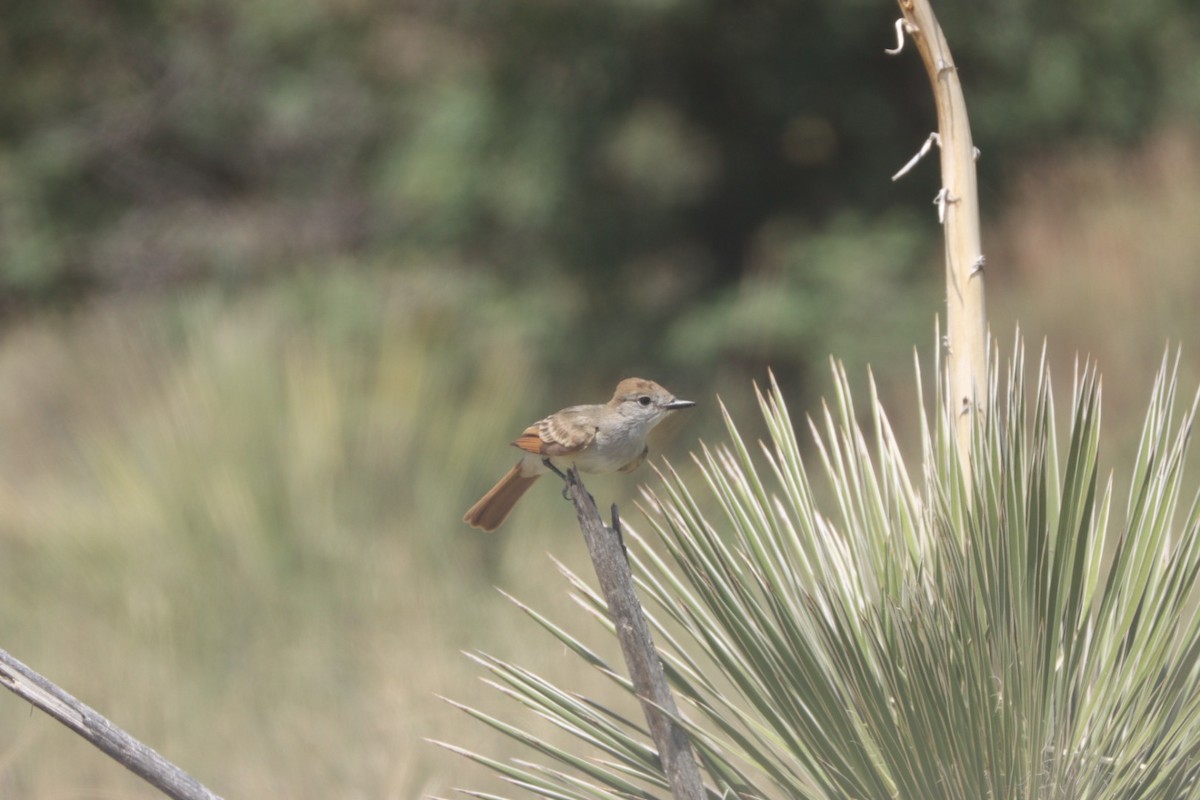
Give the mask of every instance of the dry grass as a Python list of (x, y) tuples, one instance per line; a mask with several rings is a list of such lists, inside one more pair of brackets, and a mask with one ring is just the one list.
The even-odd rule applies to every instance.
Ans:
[[(438, 693), (490, 707), (496, 701), (459, 650), (481, 649), (530, 662), (572, 681), (580, 666), (555, 651), (529, 652), (542, 639), (492, 588), (495, 583), (544, 608), (561, 602), (562, 590), (543, 549), (578, 564), (581, 548), (574, 540), (547, 542), (552, 527), (574, 529), (567, 504), (543, 498), (518, 514), (511, 529), (487, 538), (460, 525), (459, 514), (476, 490), (509, 465), (504, 443), (533, 399), (522, 390), (530, 365), (514, 357), (513, 343), (476, 335), (469, 320), (447, 320), (436, 291), (403, 278), (379, 278), (367, 287), (346, 287), (333, 280), (229, 303), (205, 296), (163, 306), (108, 307), (67, 320), (39, 321), (11, 335), (0, 358), (0, 384), (7, 387), (0, 425), (9, 446), (0, 457), (0, 543), (4, 646), (230, 797), (411, 797), (448, 788), (463, 765), (422, 740), (424, 736), (458, 741), (500, 753), (506, 746), (437, 699)], [(151, 792), (62, 729), (10, 699), (0, 705), (0, 795), (21, 797), (152, 796)], [(352, 291), (353, 321), (305, 308), (302, 296), (311, 290), (322, 296)]]
[(1068, 374), (1075, 356), (1095, 358), (1104, 377), (1106, 441), (1117, 441), (1124, 450), (1135, 440), (1150, 386), (1166, 346), (1182, 345), (1185, 356), (1180, 385), (1195, 385), (1200, 372), (1188, 367), (1200, 350), (1200, 319), (1195, 312), (1200, 290), (1200, 152), (1200, 135), (1177, 130), (1158, 134), (1133, 151), (1087, 150), (1044, 158), (1026, 168), (1000, 225), (994, 227), (988, 246), (992, 330), (1007, 341), (1018, 320), (1031, 346), (1047, 339), (1056, 374)]

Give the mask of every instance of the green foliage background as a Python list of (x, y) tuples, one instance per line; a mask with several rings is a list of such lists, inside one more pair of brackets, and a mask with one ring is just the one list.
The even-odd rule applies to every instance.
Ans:
[[(542, 552), (583, 564), (564, 504), (543, 487), (498, 536), (483, 537), (459, 525), (460, 512), (509, 464), (506, 442), (532, 418), (566, 404), (602, 398), (619, 378), (642, 373), (703, 404), (661, 449), (678, 453), (720, 425), (712, 401), (719, 392), (734, 410), (753, 405), (748, 380), (773, 364), (794, 409), (807, 409), (826, 386), (825, 356), (835, 352), (855, 375), (872, 362), (884, 395), (910, 398), (911, 347), (928, 342), (941, 291), (932, 161), (897, 185), (888, 181), (934, 124), (926, 80), (912, 52), (886, 59), (896, 9), (888, 3), (617, 0), (584, 4), (418, 0), (64, 2), (6, 6), (0, 31), (0, 631), (0, 643), (230, 796), (411, 797), (453, 785), (462, 765), (421, 744), (424, 735), (500, 752), (497, 742), (472, 742), (434, 692), (488, 708), (460, 649), (487, 650), (571, 685), (576, 666), (517, 622), (491, 589), (497, 584), (544, 608), (562, 599)], [(1117, 427), (1144, 402), (1165, 337), (1194, 340), (1200, 203), (1200, 12), (1186, 0), (1130, 2), (938, 3), (965, 85), (982, 169), (995, 328), (1005, 337), (1020, 317), (1032, 341), (1049, 331), (1053, 356), (1093, 351), (1107, 375), (1106, 411)], [(0, 697), (0, 795), (39, 798), (88, 791), (152, 796), (122, 772), (25, 707)], [(626, 478), (588, 482), (597, 497), (626, 500), (634, 490)]]
[[(33, 4), (12, 14), (0, 35), (0, 62), (12, 86), (0, 99), (0, 290), (9, 307), (86, 298), (98, 292), (158, 290), (212, 280), (233, 287), (274, 279), (280, 271), (383, 263), (402, 271), (454, 262), (475, 276), (496, 275), (554, 330), (543, 339), (544, 359), (557, 374), (590, 354), (587, 371), (625, 369), (647, 348), (680, 360), (788, 361), (799, 369), (828, 351), (828, 311), (874, 290), (890, 328), (923, 329), (927, 317), (887, 298), (930, 283), (937, 226), (925, 208), (934, 186), (932, 165), (899, 186), (885, 180), (920, 144), (933, 122), (926, 79), (911, 57), (884, 57), (896, 9), (883, 2), (719, 2), (715, 0), (615, 0), (582, 5), (547, 2), (133, 2)], [(940, 9), (968, 91), (987, 191), (1002, 197), (1020, 159), (1067, 141), (1131, 141), (1164, 121), (1200, 114), (1200, 14), (1185, 0), (1032, 3), (1004, 0), (983, 6), (947, 2)], [(602, 353), (593, 353), (582, 321), (602, 314), (610, 332)], [(732, 336), (691, 335), (731, 324)]]

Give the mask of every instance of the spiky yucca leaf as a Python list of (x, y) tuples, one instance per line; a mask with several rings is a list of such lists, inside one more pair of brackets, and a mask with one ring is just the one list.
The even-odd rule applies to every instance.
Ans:
[[(1177, 520), (1185, 452), (1196, 405), (1177, 415), (1175, 371), (1165, 362), (1152, 392), (1123, 521), (1112, 522), (1112, 483), (1098, 480), (1100, 380), (1091, 367), (1075, 375), (1068, 436), (1056, 432), (1054, 398), (1044, 361), (1028, 404), (1020, 344), (1002, 387), (993, 366), (988, 416), (975, 426), (969, 483), (959, 466), (949, 417), (921, 412), (921, 472), (911, 474), (872, 386), (867, 429), (859, 425), (845, 373), (835, 364), (835, 401), (809, 422), (816, 458), (802, 459), (796, 429), (776, 385), (759, 397), (770, 438), (755, 454), (726, 414), (730, 442), (694, 456), (704, 483), (703, 496), (670, 467), (646, 500), (651, 539), (630, 533), (632, 558), (666, 666), (715, 798), (1171, 798), (1200, 795), (1200, 618), (1196, 615), (1200, 553), (1200, 503)], [(503, 766), (474, 755), (535, 796), (560, 798), (666, 797), (660, 767), (641, 726), (506, 663), (482, 658), (503, 690), (578, 739), (586, 757), (549, 744), (511, 724), (471, 712), (540, 752), (557, 767)], [(575, 637), (526, 609), (570, 648), (629, 690), (629, 685)], [(603, 602), (581, 579), (569, 575), (579, 600), (603, 622)]]

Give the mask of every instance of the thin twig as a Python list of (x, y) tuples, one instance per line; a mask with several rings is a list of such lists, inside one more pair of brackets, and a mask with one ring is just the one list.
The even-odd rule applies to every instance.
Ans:
[(895, 23), (896, 40), (897, 42), (895, 48), (887, 48), (884, 52), (889, 55), (899, 55), (903, 50), (905, 39), (904, 37), (905, 33), (915, 33), (918, 29), (910, 22), (901, 16)]
[(678, 720), (679, 713), (668, 684), (641, 605), (635, 593), (630, 566), (623, 543), (617, 506), (612, 505), (612, 528), (605, 526), (594, 501), (582, 483), (577, 470), (573, 467), (567, 471), (567, 487), (576, 509), (577, 515), (630, 675), (660, 757), (674, 800), (705, 800), (705, 790), (687, 732)]
[(109, 720), (0, 648), (0, 684), (76, 732), (100, 750), (174, 800), (220, 800), (220, 798), (178, 767), (113, 724)]
[(926, 156), (934, 144), (940, 146), (940, 135), (935, 131), (930, 134), (916, 154), (896, 173), (892, 176), (891, 180), (895, 182), (905, 175), (921, 160)]

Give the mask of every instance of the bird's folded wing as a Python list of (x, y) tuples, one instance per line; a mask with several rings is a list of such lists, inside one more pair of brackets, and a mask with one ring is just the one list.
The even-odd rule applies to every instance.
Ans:
[(526, 429), (513, 445), (527, 452), (550, 457), (559, 457), (575, 454), (585, 449), (595, 440), (597, 429), (594, 423), (587, 419), (588, 415), (571, 408), (559, 412), (538, 422)]

